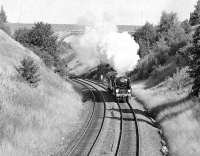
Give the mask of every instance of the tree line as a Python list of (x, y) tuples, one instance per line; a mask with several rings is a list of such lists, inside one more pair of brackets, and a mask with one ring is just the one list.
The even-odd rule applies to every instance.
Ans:
[[(200, 0), (198, 0), (194, 10), (190, 15), (189, 20), (179, 21), (176, 13), (169, 13), (163, 12), (159, 22), (156, 26), (148, 22), (143, 26), (138, 29), (133, 35), (135, 40), (140, 46), (138, 53), (140, 59), (136, 67), (130, 74), (133, 80), (150, 79), (158, 83), (162, 81), (167, 77), (172, 76), (177, 70), (177, 68), (180, 69), (186, 66), (190, 66), (188, 72), (190, 76), (193, 80), (193, 86), (191, 95), (198, 96), (200, 88), (200, 56), (199, 52), (200, 44)], [(43, 22), (38, 22), (30, 29), (23, 28), (15, 31), (13, 38), (22, 44), (26, 47), (30, 49), (42, 59), (46, 66), (52, 69), (58, 73), (62, 76), (66, 76), (66, 69), (67, 65), (64, 61), (60, 59), (59, 54), (61, 49), (63, 49), (64, 43), (60, 44), (57, 43), (57, 36), (55, 36), (53, 31), (51, 25)], [(1, 7), (0, 16), (0, 28), (9, 34), (10, 34), (10, 30), (7, 23), (7, 17), (3, 7)], [(34, 67), (34, 62), (26, 62), (31, 60), (30, 59), (22, 60), (22, 66), (25, 64), (30, 64)], [(22, 72), (27, 70), (18, 70)], [(38, 69), (36, 66), (34, 69)]]
[(54, 71), (64, 78), (65, 78), (67, 74), (66, 72), (67, 68), (67, 64), (64, 62), (66, 61), (61, 58), (60, 57), (60, 53), (66, 52), (66, 47), (68, 47), (64, 42), (60, 43), (58, 43), (58, 39), (53, 30), (51, 25), (47, 23), (39, 22), (34, 24), (34, 26), (30, 29), (23, 28), (15, 31), (13, 36), (15, 40), (19, 42), (23, 45), (31, 50), (42, 59), (46, 66)]
[(188, 72), (190, 76), (194, 80), (191, 95), (198, 96), (200, 88), (200, 50), (199, 52), (200, 44), (200, 0), (198, 0), (194, 10), (190, 15), (190, 18), (183, 21), (179, 21), (177, 14), (172, 12), (170, 13), (163, 12), (159, 22), (156, 26), (148, 22), (137, 30), (133, 35), (135, 40), (139, 45), (138, 55), (141, 57), (136, 67), (130, 74), (133, 80), (148, 79), (154, 81), (155, 84), (160, 82), (172, 75), (179, 69), (189, 66)]

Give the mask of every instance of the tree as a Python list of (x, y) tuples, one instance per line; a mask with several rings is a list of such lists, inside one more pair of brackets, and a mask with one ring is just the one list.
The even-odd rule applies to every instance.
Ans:
[(190, 18), (189, 23), (193, 26), (199, 24), (200, 24), (200, 0), (198, 0), (196, 6), (195, 5), (195, 10), (190, 14)]
[(147, 22), (146, 24), (135, 32), (134, 37), (135, 41), (140, 45), (140, 48), (138, 53), (141, 58), (142, 58), (146, 55), (150, 53), (150, 51), (153, 47), (155, 44), (157, 40), (157, 35), (156, 30), (153, 25)]
[(7, 17), (5, 12), (3, 6), (1, 6), (0, 17), (0, 29), (7, 33), (9, 36), (11, 33), (10, 28), (7, 23)]
[(167, 41), (167, 45), (171, 48), (170, 49), (169, 55), (176, 55), (176, 52), (181, 48), (187, 45), (187, 43), (189, 43), (191, 39), (190, 34), (186, 34), (186, 33), (183, 28), (179, 25), (173, 25), (175, 26), (170, 29), (169, 29), (165, 36), (165, 40)]
[(185, 20), (181, 23), (181, 27), (184, 29), (185, 33), (189, 34), (192, 30), (191, 26), (188, 20), (187, 19)]
[(0, 17), (0, 23), (7, 23), (7, 17), (5, 12), (3, 6), (1, 6)]
[(57, 45), (56, 40), (57, 42), (57, 37), (55, 36), (50, 24), (44, 24), (43, 22), (39, 22), (35, 24), (29, 33), (29, 38), (30, 44), (31, 44), (38, 47), (42, 48), (42, 50), (44, 50), (50, 53), (52, 56), (55, 55), (55, 54), (57, 50)]
[(196, 96), (198, 96), (200, 89), (200, 25), (196, 30), (193, 37), (193, 48), (190, 49), (190, 53), (189, 70), (190, 68), (189, 72), (191, 78), (192, 77), (194, 79), (192, 89), (191, 95)]
[(38, 22), (30, 29), (24, 29), (26, 28), (20, 29), (15, 31), (14, 36), (15, 40), (16, 40), (25, 46), (29, 48), (37, 54), (44, 62), (48, 67), (52, 67), (54, 65), (55, 67), (55, 64), (58, 58), (58, 51), (59, 53), (57, 42), (57, 37), (55, 36), (50, 24), (45, 24), (42, 22)]
[(161, 17), (160, 22), (158, 26), (158, 32), (161, 33), (167, 33), (170, 28), (171, 28), (178, 23), (178, 21), (177, 14), (172, 12), (173, 13), (169, 13), (163, 12)]
[(16, 69), (22, 78), (30, 84), (31, 86), (36, 87), (38, 86), (38, 82), (40, 81), (39, 74), (39, 67), (34, 61), (31, 57), (27, 57), (25, 58), (21, 61), (21, 65), (18, 67), (16, 67)]
[[(168, 46), (170, 47), (169, 54), (170, 55), (176, 55), (176, 52), (181, 48), (186, 45), (190, 40), (190, 35), (185, 32), (190, 30), (185, 30), (186, 29), (190, 29), (189, 28), (189, 26), (187, 24), (187, 21), (183, 22), (185, 23), (180, 23), (178, 20), (177, 15), (176, 13), (169, 13), (163, 12), (162, 16), (161, 17), (160, 22), (158, 26), (159, 40), (163, 38), (167, 45)], [(185, 27), (185, 29), (184, 28), (186, 25), (188, 26), (188, 28)], [(182, 24), (186, 24), (184, 25)]]

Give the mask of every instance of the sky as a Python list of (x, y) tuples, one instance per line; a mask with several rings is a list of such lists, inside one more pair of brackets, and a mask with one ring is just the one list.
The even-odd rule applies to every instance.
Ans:
[(103, 12), (116, 24), (138, 25), (142, 25), (147, 21), (154, 24), (158, 24), (162, 11), (171, 12), (176, 12), (180, 20), (185, 20), (183, 19), (189, 18), (190, 12), (194, 11), (194, 6), (197, 2), (197, 0), (0, 0), (0, 5), (3, 5), (5, 10), (8, 17), (8, 21), (10, 22), (31, 23), (35, 22), (42, 21), (50, 23), (67, 24), (74, 24), (78, 22), (81, 17), (94, 14), (97, 12)]

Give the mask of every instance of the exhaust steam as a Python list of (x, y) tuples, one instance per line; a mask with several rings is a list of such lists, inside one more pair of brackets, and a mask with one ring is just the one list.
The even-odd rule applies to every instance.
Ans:
[(76, 52), (80, 62), (90, 68), (95, 67), (102, 63), (106, 63), (113, 67), (117, 71), (118, 75), (122, 75), (134, 68), (138, 61), (139, 57), (137, 54), (138, 48), (139, 50), (139, 45), (135, 42), (133, 37), (129, 34), (127, 32), (119, 33), (116, 26), (111, 21), (110, 23), (110, 18), (106, 18), (105, 13), (104, 16), (93, 16), (93, 18), (86, 18), (88, 19), (81, 18), (81, 21), (86, 27), (84, 34), (78, 37), (74, 37), (71, 41), (71, 45)]

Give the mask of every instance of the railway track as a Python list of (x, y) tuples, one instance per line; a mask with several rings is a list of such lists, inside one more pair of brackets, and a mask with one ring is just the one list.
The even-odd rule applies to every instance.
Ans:
[[(127, 106), (122, 106), (126, 108), (128, 106), (129, 109), (131, 114), (132, 114), (133, 119), (135, 127), (136, 142), (135, 143), (135, 156), (139, 156), (140, 152), (139, 154), (140, 147), (139, 144), (140, 146), (139, 130), (138, 125), (137, 118), (132, 106), (131, 105), (128, 100), (126, 102)], [(117, 145), (117, 150), (116, 148), (115, 156), (122, 155), (123, 155), (120, 151), (120, 146), (122, 141), (123, 129), (123, 118), (126, 118), (124, 117), (123, 116), (122, 109), (119, 103), (119, 101), (115, 102), (117, 103), (119, 109), (120, 115), (120, 128), (119, 137)], [(96, 85), (106, 90), (108, 89), (102, 84), (100, 84), (96, 82), (89, 80), (84, 80), (87, 81)]]
[(86, 133), (86, 132), (88, 129), (94, 117), (96, 103), (95, 102), (95, 96), (91, 88), (86, 85), (83, 83), (77, 80), (72, 80), (75, 82), (82, 85), (83, 86), (87, 89), (88, 89), (91, 95), (92, 95), (93, 105), (91, 112), (90, 111), (89, 115), (90, 113), (89, 118), (87, 121), (84, 125), (82, 129), (81, 130), (79, 135), (74, 138), (76, 138), (76, 142), (70, 147), (69, 148), (65, 154), (67, 156), (73, 155), (72, 154), (76, 149), (79, 145), (81, 140), (82, 140)]
[[(115, 150), (113, 154), (115, 156), (122, 156), (127, 155), (125, 156), (132, 155), (139, 156), (139, 132), (137, 120), (136, 116), (133, 109), (131, 105), (128, 100), (127, 102), (122, 104), (118, 102), (120, 101), (116, 101), (117, 106), (120, 116), (119, 115), (120, 125), (118, 139), (117, 138), (116, 146)], [(73, 81), (82, 85), (86, 87), (90, 90), (91, 94), (93, 97), (93, 99), (96, 98), (93, 92), (95, 91), (98, 92), (103, 102), (103, 114), (100, 127), (99, 126), (98, 131), (95, 136), (94, 138), (93, 136), (92, 142), (86, 152), (82, 153), (82, 152), (84, 152), (79, 149), (82, 145), (85, 142), (80, 142), (85, 139), (84, 137), (88, 138), (87, 137), (87, 132), (90, 130), (93, 120), (95, 120), (95, 110), (96, 104), (94, 99), (94, 102), (92, 112), (88, 121), (85, 125), (80, 135), (76, 141), (70, 149), (66, 154), (67, 156), (74, 155), (85, 155), (89, 156), (92, 155), (92, 152), (99, 138), (102, 131), (105, 119), (106, 109), (106, 103), (104, 97), (98, 88), (103, 88), (101, 89), (107, 90), (107, 89), (103, 84), (99, 84), (93, 81), (89, 80), (73, 79)], [(123, 108), (125, 108), (130, 110), (129, 114), (129, 118), (131, 113), (132, 117), (131, 120), (134, 121), (135, 131), (135, 139), (131, 139), (137, 141), (128, 149), (132, 149), (134, 152), (128, 154), (126, 153), (127, 151), (126, 147), (127, 147), (125, 144), (127, 140), (126, 138), (129, 138), (133, 135), (129, 136), (127, 136), (126, 128), (126, 124), (127, 124), (125, 120), (127, 115), (122, 111), (126, 110)], [(133, 125), (133, 123), (130, 124)]]
[(119, 151), (121, 142), (122, 134), (123, 128), (122, 130), (123, 126), (123, 123), (122, 125), (123, 119), (122, 111), (121, 107), (119, 103), (119, 101), (117, 101), (118, 109), (119, 107), (120, 117), (120, 129), (119, 136), (117, 144), (117, 147), (115, 152), (115, 156), (118, 156)]
[(133, 117), (135, 122), (133, 123), (135, 123), (136, 131), (136, 156), (139, 156), (140, 146), (140, 141), (139, 132), (139, 128), (137, 118), (132, 106), (131, 105), (128, 100), (126, 101), (129, 107), (132, 112)]
[(97, 106), (94, 99), (94, 102), (94, 107), (91, 116), (90, 114), (90, 118), (87, 123), (84, 129), (81, 133), (80, 136), (70, 149), (66, 154), (68, 156), (79, 155), (83, 155), (90, 156), (91, 153), (97, 141), (102, 130), (105, 119), (106, 104), (103, 96), (96, 88), (89, 83), (83, 81), (79, 79), (75, 79), (71, 80), (82, 85), (86, 87), (92, 92), (93, 98), (95, 98), (95, 96), (92, 90), (90, 89), (96, 90), (100, 95), (102, 99), (103, 103), (103, 115), (100, 127), (92, 143), (88, 149), (86, 150), (88, 151), (84, 151), (84, 154), (82, 153), (83, 151), (78, 151), (78, 148), (80, 148), (84, 142), (82, 144), (81, 141), (85, 139), (83, 138), (86, 137), (86, 133), (90, 130), (92, 123), (95, 119), (95, 107)]

